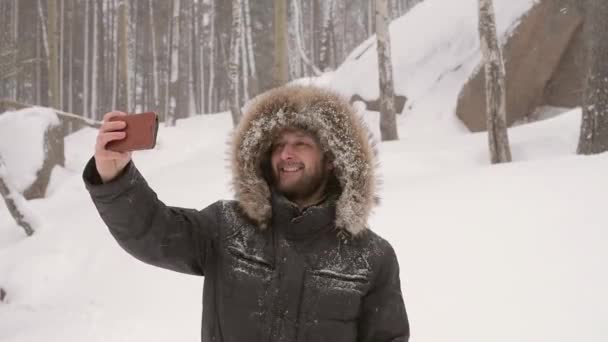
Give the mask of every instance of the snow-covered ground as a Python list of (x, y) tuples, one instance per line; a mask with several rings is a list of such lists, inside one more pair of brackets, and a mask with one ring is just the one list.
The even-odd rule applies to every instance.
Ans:
[[(608, 337), (608, 275), (605, 270), (608, 254), (604, 198), (608, 188), (608, 154), (584, 157), (574, 154), (580, 121), (580, 109), (547, 120), (510, 129), (515, 162), (508, 165), (488, 165), (485, 134), (439, 136), (433, 145), (405, 139), (380, 145), (383, 202), (372, 218), (371, 226), (395, 246), (401, 266), (402, 286), (412, 325), (412, 341), (605, 341)], [(0, 205), (0, 285), (8, 291), (7, 302), (0, 304), (0, 341), (13, 342), (38, 341), (195, 341), (199, 339), (202, 279), (151, 267), (131, 258), (113, 241), (91, 203), (79, 176), (93, 149), (96, 131), (86, 129), (67, 138), (67, 168), (54, 174), (48, 199), (29, 202), (43, 223), (34, 237), (26, 238), (20, 228), (13, 223), (5, 208)], [(135, 161), (162, 200), (170, 204), (200, 208), (220, 198), (231, 198), (226, 158), (226, 142), (231, 123), (229, 113), (179, 120), (177, 128), (161, 128), (158, 149), (134, 154)]]
[[(565, 341), (602, 342), (608, 340), (608, 228), (604, 212), (608, 181), (608, 154), (582, 157), (575, 154), (580, 124), (580, 108), (557, 115), (552, 111), (539, 116), (547, 119), (509, 129), (514, 163), (489, 166), (486, 134), (468, 134), (453, 114), (458, 91), (479, 61), (475, 0), (426, 0), (392, 25), (396, 88), (411, 100), (398, 120), (400, 141), (380, 144), (382, 203), (371, 219), (371, 227), (394, 245), (400, 262), (402, 285), (412, 330), (412, 341), (514, 342)], [(80, 173), (93, 152), (96, 130), (86, 129), (66, 138), (66, 167), (54, 171), (47, 198), (27, 202), (40, 222), (36, 235), (27, 238), (0, 201), (0, 286), (8, 292), (5, 302), (0, 304), (0, 342), (58, 341), (199, 341), (202, 279), (144, 265), (121, 250), (102, 223), (83, 186)], [(134, 160), (161, 199), (172, 205), (201, 208), (220, 198), (231, 198), (226, 150), (232, 123), (229, 113), (181, 119), (175, 128), (160, 127), (157, 149), (134, 154)], [(374, 47), (361, 55), (367, 43), (363, 43), (339, 69), (316, 80), (348, 94), (354, 90), (371, 99), (377, 92)], [(21, 189), (26, 185), (39, 158), (24, 145), (7, 145), (0, 130), (0, 147), (12, 164), (13, 176)], [(500, 0), (496, 2), (499, 33), (507, 34), (534, 0)], [(40, 139), (41, 131), (30, 124), (18, 136)], [(377, 135), (378, 114), (366, 112), (364, 117)]]

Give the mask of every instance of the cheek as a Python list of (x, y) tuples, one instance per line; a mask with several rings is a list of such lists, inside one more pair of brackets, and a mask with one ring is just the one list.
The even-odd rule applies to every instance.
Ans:
[(274, 170), (278, 164), (278, 163), (280, 160), (280, 159), (278, 155), (279, 154), (273, 153), (272, 152), (270, 160), (271, 168)]

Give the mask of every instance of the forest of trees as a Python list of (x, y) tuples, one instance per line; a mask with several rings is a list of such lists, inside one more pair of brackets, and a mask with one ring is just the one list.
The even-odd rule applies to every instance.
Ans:
[[(166, 125), (173, 125), (177, 119), (195, 114), (214, 113), (230, 110), (234, 124), (239, 121), (242, 104), (259, 93), (297, 78), (319, 75), (338, 66), (357, 45), (376, 32), (380, 94), (380, 129), (383, 141), (398, 139), (394, 103), (394, 92), (390, 43), (400, 38), (388, 35), (389, 21), (401, 15), (423, 0), (169, 0), (0, 0), (0, 114), (3, 102), (11, 102), (15, 108), (34, 105), (49, 106), (62, 116), (63, 125), (51, 126), (45, 134), (45, 159), (36, 181), (24, 194), (17, 195), (6, 180), (5, 166), (0, 154), (0, 193), (18, 222), (28, 223), (17, 204), (23, 196), (27, 199), (43, 197), (53, 167), (64, 163), (64, 136), (79, 126), (71, 123), (83, 121), (92, 127), (107, 112), (114, 109), (132, 112), (155, 110)], [(589, 54), (578, 154), (590, 154), (608, 151), (608, 69), (605, 62), (608, 57), (608, 2), (601, 0), (585, 0), (580, 3), (585, 9), (585, 48)], [(485, 91), (490, 162), (511, 162), (511, 155), (505, 119), (508, 115), (505, 106), (505, 66), (496, 30), (493, 0), (478, 0), (479, 33), (486, 78)], [(29, 235), (35, 230), (20, 223)]]
[[(23, 103), (41, 105), (99, 120), (106, 111), (119, 108), (131, 112), (153, 110), (171, 121), (197, 113), (211, 113), (228, 110), (231, 104), (231, 81), (235, 76), (238, 85), (234, 91), (241, 105), (250, 98), (274, 86), (292, 79), (315, 75), (337, 67), (352, 49), (376, 31), (374, 0), (244, 0), (232, 1), (210, 0), (104, 0), (96, 1), (74, 0), (1, 0), (0, 6), (0, 97)], [(421, 0), (388, 0), (390, 17), (394, 18), (402, 14)], [(240, 18), (235, 31), (232, 18)], [(238, 49), (235, 56), (230, 52), (233, 45)], [(229, 63), (239, 64), (230, 72)], [(282, 68), (276, 63), (283, 59)]]

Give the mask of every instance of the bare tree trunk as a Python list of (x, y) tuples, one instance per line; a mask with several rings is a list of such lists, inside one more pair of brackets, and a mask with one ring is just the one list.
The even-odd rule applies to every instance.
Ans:
[(312, 0), (311, 19), (311, 46), (310, 50), (313, 57), (312, 62), (319, 66), (320, 59), (319, 61), (320, 52), (319, 54), (320, 49), (321, 33), (323, 22), (323, 14), (324, 0)]
[(375, 6), (376, 8), (376, 0), (372, 0), (368, 1), (368, 7), (367, 11), (368, 15), (367, 18), (367, 22), (368, 36), (370, 36), (374, 34), (376, 25), (375, 26), (376, 11)]
[(286, 84), (288, 81), (288, 66), (287, 35), (288, 31), (287, 24), (287, 11), (286, 0), (274, 0), (274, 23), (275, 45), (274, 68), (274, 80), (275, 86), (280, 86)]
[(171, 62), (170, 67), (170, 94), (169, 105), (165, 124), (168, 126), (175, 126), (177, 102), (179, 98), (179, 75), (178, 71), (180, 30), (179, 24), (180, 16), (180, 0), (173, 0), (173, 14), (171, 20), (171, 53), (170, 58)]
[(249, 75), (248, 50), (246, 44), (246, 29), (244, 24), (243, 15), (244, 10), (240, 7), (240, 18), (241, 16), (240, 25), (240, 47), (241, 58), (243, 94), (242, 98), (243, 102), (247, 102), (249, 99)]
[[(164, 74), (165, 78), (164, 87), (164, 99), (163, 103), (164, 107), (160, 119), (165, 122), (165, 125), (168, 125), (167, 121), (169, 116), (170, 96), (171, 96), (170, 89), (170, 81), (172, 66), (172, 29), (173, 25), (172, 12), (168, 22), (167, 34), (166, 55), (166, 71)], [(171, 6), (173, 6), (173, 2), (171, 2)], [(170, 7), (171, 11), (172, 11), (172, 7)]]
[(156, 38), (154, 21), (154, 17), (155, 19), (152, 2), (154, 0), (149, 0), (149, 26), (148, 30), (150, 31), (151, 35), (152, 64), (153, 86), (154, 104), (154, 108), (158, 109), (159, 105), (159, 89), (158, 66), (158, 60), (156, 45)]
[(65, 48), (64, 43), (64, 35), (65, 11), (64, 0), (60, 0), (60, 17), (59, 40), (59, 61), (58, 65), (59, 69), (58, 86), (59, 109), (64, 110), (64, 81), (64, 52)]
[(96, 84), (96, 103), (94, 115), (94, 120), (101, 120), (103, 113), (109, 109), (108, 104), (109, 97), (108, 82), (111, 78), (108, 77), (107, 72), (111, 70), (108, 66), (108, 51), (109, 51), (106, 34), (109, 26), (110, 18), (107, 14), (109, 10), (109, 1), (109, 0), (96, 2), (98, 17), (98, 27), (97, 34), (94, 39), (97, 41), (97, 48), (96, 59), (97, 69), (96, 73), (98, 77)]
[(112, 9), (114, 20), (112, 33), (113, 37), (113, 55), (112, 86), (112, 109), (118, 109), (118, 80), (119, 58), (119, 31), (120, 13), (118, 13), (120, 9), (116, 5), (116, 0), (112, 0), (113, 11)]
[(129, 52), (128, 33), (129, 29), (128, 16), (129, 18), (127, 0), (119, 0), (118, 13), (119, 11), (118, 22), (118, 56), (117, 54), (118, 64), (117, 101), (117, 109), (124, 111), (129, 111), (131, 107), (129, 100), (131, 99), (129, 95), (130, 92), (129, 87)]
[(70, 32), (69, 33), (68, 58), (69, 62), (68, 63), (69, 67), (68, 74), (68, 112), (73, 112), (73, 49), (74, 23), (73, 25), (74, 18), (73, 13), (74, 9), (74, 5), (73, 0), (69, 0), (69, 9), (68, 14), (69, 28)]
[(387, 0), (390, 1), (390, 16), (391, 20), (392, 20), (399, 17), (400, 13), (399, 10), (399, 6), (398, 4), (399, 0)]
[(187, 48), (188, 52), (188, 95), (189, 93), (188, 115), (192, 116), (200, 112), (197, 107), (195, 99), (195, 79), (196, 75), (195, 68), (195, 57), (196, 53), (195, 34), (196, 32), (195, 27), (195, 3), (190, 3), (191, 8), (188, 12), (188, 17), (186, 21), (188, 22), (188, 29), (189, 35), (188, 39), (189, 43)]
[(33, 235), (35, 231), (30, 217), (28, 217), (29, 210), (26, 205), (26, 201), (20, 193), (12, 188), (9, 183), (7, 170), (1, 155), (0, 156), (0, 194), (3, 198), (10, 213), (18, 225), (22, 227), (27, 235), (29, 236)]
[(137, 53), (137, 47), (135, 40), (137, 36), (138, 24), (138, 0), (131, 0), (126, 3), (128, 23), (127, 28), (127, 41), (128, 49), (127, 56), (128, 62), (127, 72), (128, 94), (128, 110), (132, 113), (136, 111), (137, 101), (137, 91), (136, 87), (137, 75), (137, 68), (135, 64)]
[(40, 21), (42, 30), (42, 36), (43, 44), (46, 56), (49, 56), (49, 45), (48, 41), (47, 26), (44, 24), (47, 23), (46, 19), (44, 16), (44, 14), (41, 0), (38, 0), (37, 4)]
[(330, 66), (330, 38), (332, 27), (333, 15), (333, 8), (336, 0), (325, 0), (323, 10), (323, 18), (321, 32), (320, 48), (319, 55), (319, 68), (324, 71)]
[(215, 110), (213, 99), (214, 92), (213, 94), (215, 75), (214, 69), (215, 63), (215, 57), (216, 51), (215, 46), (215, 22), (216, 18), (215, 9), (215, 0), (213, 0), (209, 3), (211, 4), (210, 15), (210, 25), (209, 54), (209, 76), (208, 93), (207, 106), (208, 104), (207, 112), (211, 112)]
[(98, 75), (98, 15), (98, 9), (96, 5), (93, 5), (93, 47), (91, 63), (92, 69), (91, 76), (91, 98), (90, 117), (96, 119), (97, 107), (97, 97)]
[(13, 57), (13, 67), (15, 70), (15, 74), (13, 78), (13, 83), (11, 91), (11, 95), (10, 95), (12, 99), (17, 100), (18, 96), (19, 81), (18, 74), (18, 70), (19, 68), (17, 64), (18, 54), (19, 49), (18, 45), (19, 39), (19, 9), (18, 0), (14, 0), (13, 5), (13, 46), (15, 50)]
[(240, 30), (241, 28), (241, 0), (232, 0), (232, 28), (230, 46), (230, 59), (229, 68), (230, 90), (230, 107), (233, 124), (236, 128), (240, 120), (241, 116), (240, 106), (239, 85), (239, 40), (241, 36)]
[(37, 59), (35, 69), (35, 81), (36, 87), (35, 104), (41, 104), (42, 92), (41, 85), (42, 87), (42, 67), (41, 63), (42, 59), (43, 61), (40, 41), (44, 38), (41, 35), (41, 27), (44, 26), (44, 22), (38, 21), (36, 24), (36, 57)]
[(302, 23), (301, 8), (301, 4), (299, 0), (293, 0), (294, 19), (296, 22), (297, 31), (295, 37), (296, 44), (300, 57), (305, 64), (310, 67), (313, 72), (316, 76), (320, 76), (323, 72), (309, 59), (304, 50), (303, 37)]
[(203, 22), (202, 18), (203, 10), (203, 1), (198, 1), (199, 9), (199, 15), (197, 16), (198, 28), (198, 36), (199, 57), (198, 61), (199, 65), (199, 82), (200, 112), (203, 113), (207, 111), (206, 108), (205, 75), (205, 65), (204, 61), (205, 49), (205, 40), (203, 32)]
[(199, 114), (203, 113), (201, 92), (203, 76), (204, 65), (202, 57), (203, 55), (203, 46), (200, 45), (200, 38), (202, 30), (202, 26), (199, 19), (202, 15), (202, 11), (201, 9), (202, 5), (201, 1), (196, 3), (192, 3), (192, 9), (193, 15), (191, 16), (193, 33), (191, 39), (192, 59), (191, 70), (193, 86), (192, 87), (193, 94), (191, 96), (194, 101), (195, 112)]
[[(48, 0), (47, 4), (48, 6), (48, 37), (47, 37), (49, 49), (48, 61), (49, 81), (49, 100), (51, 108), (59, 109), (59, 68), (57, 56), (58, 41), (57, 40), (57, 0)], [(65, 165), (65, 157), (63, 135), (63, 127), (60, 123), (59, 125), (50, 126), (48, 132), (48, 138), (46, 141), (47, 146), (45, 150), (48, 156), (51, 165), (50, 170), (56, 165)]]
[(85, 1), (84, 32), (84, 37), (83, 35), (84, 43), (83, 74), (83, 89), (82, 93), (83, 103), (83, 115), (88, 118), (92, 118), (89, 114), (89, 75), (89, 23), (89, 13), (90, 1)]
[(394, 103), (394, 91), (391, 55), (391, 51), (387, 5), (386, 0), (376, 0), (376, 24), (377, 46), (379, 82), (380, 106), (380, 124), (381, 138), (383, 141), (394, 140), (398, 140), (398, 136)]
[(608, 66), (606, 62), (608, 58), (608, 23), (606, 19), (608, 15), (608, 3), (604, 0), (585, 0), (585, 6), (586, 17), (585, 24), (585, 42), (587, 46), (589, 66), (583, 100), (581, 131), (577, 150), (578, 154), (595, 154), (608, 151)]
[(59, 109), (59, 84), (58, 61), (58, 43), (57, 20), (57, 6), (56, 0), (47, 0), (48, 30), (49, 53), (48, 58), (48, 70), (49, 74), (48, 78), (49, 82), (50, 98), (50, 106), (56, 109)]
[(249, 73), (250, 77), (249, 88), (250, 93), (254, 94), (255, 97), (259, 92), (259, 84), (255, 60), (254, 50), (253, 49), (252, 30), (250, 10), (250, 0), (244, 0), (243, 6), (244, 10), (243, 12), (244, 16), (245, 32), (247, 49), (247, 53), (249, 65)]
[(296, 12), (294, 8), (296, 2), (292, 0), (290, 8), (288, 11), (288, 55), (289, 77), (290, 80), (301, 78), (304, 73), (303, 68), (303, 64), (297, 47), (298, 23), (295, 17), (296, 16)]
[(487, 127), (488, 132), (489, 146), (492, 163), (502, 163), (511, 161), (511, 155), (506, 124), (506, 104), (505, 71), (504, 63), (496, 32), (495, 18), (492, 0), (479, 0), (479, 29), (481, 49), (485, 64), (485, 79)]

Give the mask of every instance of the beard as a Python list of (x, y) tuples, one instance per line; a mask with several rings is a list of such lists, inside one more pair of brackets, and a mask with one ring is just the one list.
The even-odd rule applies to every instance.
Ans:
[(317, 192), (320, 188), (325, 186), (329, 177), (330, 171), (323, 168), (322, 163), (313, 169), (308, 169), (305, 167), (295, 174), (287, 174), (280, 169), (289, 165), (279, 165), (276, 170), (273, 168), (273, 181), (274, 187), (288, 199), (291, 201), (307, 199)]

